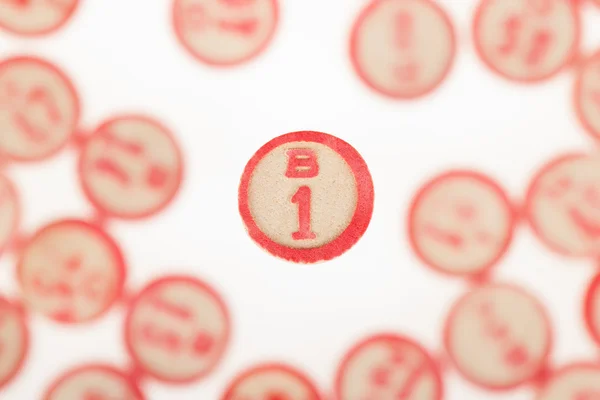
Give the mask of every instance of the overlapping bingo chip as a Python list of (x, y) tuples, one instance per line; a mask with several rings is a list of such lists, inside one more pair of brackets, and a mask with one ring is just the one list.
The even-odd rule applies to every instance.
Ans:
[(145, 397), (132, 379), (124, 373), (108, 365), (92, 364), (76, 368), (66, 373), (57, 379), (49, 388), (42, 399), (46, 400), (145, 400)]
[(239, 190), (239, 210), (251, 238), (271, 254), (294, 262), (311, 263), (331, 259), (340, 255), (353, 246), (365, 232), (371, 219), (374, 197), (373, 184), (367, 165), (355, 149), (345, 142), (333, 136), (318, 132), (304, 131), (286, 134), (272, 140), (263, 146), (248, 163), (243, 174)]
[(82, 323), (97, 319), (109, 309), (121, 296), (125, 278), (125, 264), (121, 251), (112, 239), (104, 232), (95, 226), (79, 220), (63, 220), (48, 225), (37, 232), (26, 244), (22, 250), (18, 264), (17, 271), (25, 302), (28, 307), (58, 322), (65, 323)]
[(337, 373), (335, 392), (335, 400), (395, 400), (399, 399), (412, 400), (441, 400), (443, 396), (443, 386), (438, 365), (432, 359), (422, 346), (410, 339), (395, 334), (380, 334), (364, 340), (351, 349), (342, 362)]
[(181, 184), (183, 171), (182, 155), (178, 146), (169, 130), (158, 122), (146, 117), (133, 115), (114, 118), (104, 123), (85, 142), (80, 159), (80, 180), (86, 195), (96, 208), (106, 215), (127, 219), (135, 219), (148, 217), (157, 213), (166, 207), (174, 198)]
[(445, 327), (445, 346), (451, 359), (461, 374), (470, 381), (487, 389), (510, 389), (536, 378), (544, 369), (551, 346), (551, 329), (546, 312), (541, 304), (529, 294), (517, 287), (499, 284), (491, 284), (476, 288), (459, 300), (452, 309)]
[(502, 188), (490, 178), (475, 172), (465, 171), (450, 171), (434, 178), (425, 184), (416, 195), (409, 210), (408, 231), (410, 242), (418, 257), (427, 265), (441, 272), (456, 275), (480, 274), (494, 266), (507, 250), (511, 242), (515, 225), (515, 214), (514, 209)]
[(41, 35), (51, 33), (64, 25), (70, 18), (79, 4), (79, 0), (0, 0), (0, 28), (12, 33), (25, 36)]
[(228, 66), (238, 64), (252, 59), (266, 48), (274, 35), (278, 23), (279, 15), (277, 0), (174, 0), (174, 21), (176, 34), (183, 45), (196, 59), (207, 64), (217, 66)]
[(413, 98), (425, 95), (435, 89), (447, 77), (452, 65), (456, 50), (454, 29), (446, 13), (435, 3), (429, 0), (374, 0), (361, 12), (352, 30), (350, 48), (352, 63), (357, 73), (366, 84), (381, 94), (394, 98)]
[(597, 343), (600, 344), (600, 275), (597, 275), (592, 281), (587, 290), (584, 305), (584, 318), (588, 332)]
[(546, 164), (533, 179), (528, 190), (525, 205), (525, 214), (538, 238), (551, 249), (559, 253), (570, 256), (596, 256), (600, 254), (600, 154), (572, 154), (559, 157)]
[(55, 66), (40, 59), (28, 57), (19, 57), (5, 60), (0, 63), (0, 132), (0, 156), (17, 161), (36, 161), (49, 157), (65, 146), (76, 130), (80, 113), (80, 104), (78, 96), (69, 78)]
[(141, 371), (161, 381), (172, 383), (189, 383), (205, 377), (215, 368), (220, 361), (228, 344), (230, 335), (230, 322), (228, 310), (218, 294), (206, 284), (192, 277), (172, 276), (156, 280), (135, 297), (129, 309), (126, 320), (125, 337), (128, 351)]
[(275, 363), (270, 364), (265, 364), (256, 366), (242, 373), (233, 380), (219, 400), (323, 400), (317, 388), (306, 375), (292, 367), (283, 364)]
[(573, 364), (563, 368), (554, 374), (545, 384), (535, 398), (535, 400), (593, 400), (600, 399), (600, 364), (594, 363), (580, 363), (578, 364)]
[(14, 186), (8, 178), (0, 174), (0, 255), (13, 238), (18, 226), (20, 213), (20, 204), (18, 196)]
[(576, 2), (569, 0), (482, 0), (476, 12), (473, 29), (476, 49), (480, 57), (490, 69), (508, 79), (521, 82), (535, 82), (548, 79), (560, 71), (571, 62), (579, 49), (580, 27), (578, 12), (575, 7)]
[(22, 311), (9, 302), (5, 299), (0, 297), (0, 389), (11, 381), (17, 374), (20, 370), (26, 358), (29, 345), (29, 335)]
[(575, 107), (579, 119), (588, 132), (596, 139), (600, 139), (600, 52), (598, 52), (590, 57), (578, 68), (574, 94)]

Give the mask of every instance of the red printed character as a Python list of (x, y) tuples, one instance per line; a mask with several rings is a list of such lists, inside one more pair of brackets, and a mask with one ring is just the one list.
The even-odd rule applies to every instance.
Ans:
[(485, 176), (475, 172), (465, 171), (451, 171), (434, 178), (423, 186), (415, 197), (409, 212), (408, 227), (410, 241), (417, 255), (429, 266), (441, 272), (454, 275), (473, 275), (482, 274), (495, 265), (507, 250), (511, 242), (515, 226), (515, 212), (507, 196), (497, 183)]
[(412, 340), (395, 334), (380, 334), (368, 338), (355, 345), (344, 358), (338, 369), (335, 386), (335, 399), (378, 400), (441, 400), (443, 396), (443, 388), (439, 369), (437, 365), (422, 347)]
[(132, 379), (122, 372), (110, 366), (97, 364), (91, 364), (76, 368), (60, 376), (47, 390), (43, 398), (45, 400), (145, 400), (145, 397)]
[(353, 147), (337, 138), (323, 133), (305, 131), (282, 135), (263, 146), (248, 163), (242, 177), (239, 192), (239, 210), (250, 235), (259, 245), (274, 255), (293, 262), (310, 263), (332, 259), (342, 254), (356, 243), (367, 229), (373, 209), (373, 184), (366, 164)]
[(525, 205), (525, 214), (529, 222), (539, 239), (551, 249), (563, 255), (578, 257), (596, 256), (600, 255), (600, 156), (596, 155), (573, 154), (556, 158), (543, 167), (533, 179), (527, 193)]
[(576, 112), (580, 121), (587, 130), (596, 140), (600, 140), (600, 52), (598, 52), (584, 61), (577, 71), (577, 77), (575, 83), (574, 99)]
[(20, 202), (16, 191), (12, 183), (4, 176), (0, 174), (0, 255), (13, 238), (18, 226), (20, 214)]
[(172, 383), (189, 383), (205, 377), (214, 369), (221, 359), (229, 341), (230, 323), (228, 310), (218, 294), (204, 283), (190, 277), (171, 276), (156, 280), (139, 293), (130, 306), (126, 321), (125, 336), (128, 349), (135, 362), (143, 372), (161, 381)]
[(447, 351), (454, 364), (462, 375), (471, 382), (487, 389), (498, 390), (512, 389), (536, 378), (545, 368), (552, 341), (549, 319), (543, 306), (534, 298), (519, 288), (503, 284), (492, 284), (476, 288), (459, 300), (453, 307), (446, 323), (444, 340)]
[(183, 45), (195, 58), (204, 63), (215, 66), (229, 66), (245, 62), (253, 58), (265, 49), (273, 37), (278, 21), (278, 5), (277, 0), (174, 0), (174, 21), (176, 34)]
[(534, 400), (600, 400), (600, 364), (596, 363), (575, 363), (562, 368), (552, 375), (537, 394)]
[(235, 377), (219, 400), (324, 400), (313, 383), (301, 372), (287, 365), (276, 363), (268, 363), (259, 365), (249, 369)]
[(61, 70), (43, 60), (29, 57), (20, 57), (6, 60), (0, 63), (0, 129), (3, 133), (0, 137), (0, 156), (17, 161), (36, 161), (44, 159), (54, 154), (65, 146), (75, 132), (79, 119), (80, 108), (78, 96), (71, 82)]
[(567, 0), (482, 0), (476, 12), (474, 23), (474, 40), (478, 54), (492, 70), (510, 80), (522, 82), (536, 82), (549, 79), (570, 63), (578, 50), (580, 35), (580, 23), (578, 14), (573, 1)]
[(381, 94), (398, 99), (409, 99), (423, 96), (434, 90), (447, 77), (452, 65), (456, 50), (454, 29), (446, 13), (435, 3), (429, 0), (375, 0), (363, 10), (355, 24), (352, 32), (350, 49), (352, 62), (357, 73), (367, 85)]
[(174, 198), (181, 184), (183, 171), (182, 156), (177, 144), (169, 130), (157, 122), (145, 117), (137, 116), (124, 116), (107, 121), (101, 125), (93, 135), (87, 139), (80, 157), (80, 180), (85, 193), (94, 206), (104, 214), (126, 219), (136, 219), (152, 216), (167, 206)]
[(29, 333), (22, 311), (10, 303), (5, 298), (0, 297), (0, 390), (12, 380), (17, 375), (24, 363), (28, 352), (29, 342)]
[(61, 28), (70, 18), (75, 11), (79, 3), (79, 0), (0, 0), (0, 28), (14, 34), (25, 36), (33, 36), (49, 34)]
[(28, 307), (58, 322), (65, 323), (83, 323), (97, 319), (111, 307), (121, 296), (125, 278), (125, 266), (123, 257), (118, 247), (110, 237), (98, 228), (82, 221), (72, 220), (63, 220), (46, 226), (36, 233), (23, 248), (18, 264), (18, 277), (21, 284), (25, 302)]

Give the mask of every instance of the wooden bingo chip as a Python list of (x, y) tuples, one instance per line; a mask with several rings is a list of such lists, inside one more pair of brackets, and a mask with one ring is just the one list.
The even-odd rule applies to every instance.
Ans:
[(213, 370), (222, 358), (230, 336), (230, 322), (228, 310), (218, 294), (203, 282), (191, 277), (172, 276), (159, 279), (150, 284), (137, 295), (130, 306), (126, 319), (125, 336), (128, 351), (141, 372), (161, 381), (175, 384), (192, 382), (203, 378)]
[(132, 379), (124, 373), (108, 365), (93, 364), (79, 367), (68, 372), (56, 380), (45, 393), (43, 400), (141, 400), (145, 400), (145, 397)]
[(597, 344), (600, 344), (600, 275), (597, 275), (588, 287), (584, 304), (584, 318), (586, 325), (588, 331)]
[(63, 220), (46, 226), (37, 232), (25, 245), (20, 255), (17, 270), (24, 300), (28, 307), (58, 322), (65, 323), (81, 323), (95, 320), (103, 314), (121, 297), (125, 278), (125, 263), (120, 250), (113, 240), (98, 227), (79, 220)]
[[(67, 144), (75, 132), (79, 120), (80, 108), (79, 98), (69, 78), (56, 67), (40, 59), (28, 57), (9, 58), (0, 63), (0, 132), (0, 156), (17, 161), (37, 161), (53, 155)], [(0, 6), (0, 16), (5, 8)]]
[(78, 6), (79, 0), (0, 0), (0, 28), (12, 33), (25, 36), (41, 35), (51, 33), (60, 28), (68, 21)]
[(239, 209), (244, 222), (252, 239), (272, 254), (290, 261), (302, 263), (312, 263), (331, 259), (342, 254), (355, 244), (367, 229), (372, 215), (374, 196), (373, 185), (367, 165), (355, 149), (345, 142), (333, 136), (318, 132), (304, 131), (283, 135), (272, 140), (262, 147), (248, 163), (243, 174), (239, 190)]
[(576, 111), (579, 119), (590, 134), (596, 139), (600, 139), (600, 51), (586, 60), (580, 67), (577, 72), (574, 97)]
[(412, 340), (404, 337), (392, 334), (381, 334), (367, 339), (356, 345), (343, 360), (338, 370), (335, 388), (335, 400), (359, 399), (364, 400), (394, 400), (398, 399), (413, 400), (441, 400), (443, 396), (443, 387), (439, 369), (437, 365), (423, 348), (423, 347)]
[(0, 173), (0, 255), (13, 238), (18, 226), (20, 211), (20, 204), (18, 195), (12, 183), (4, 176)]
[(535, 379), (545, 368), (552, 341), (550, 323), (545, 310), (539, 302), (521, 289), (513, 286), (501, 284), (488, 284), (476, 288), (461, 298), (454, 306), (446, 323), (444, 338), (446, 349), (452, 361), (461, 374), (470, 381), (487, 389), (511, 389)]
[(409, 212), (408, 224), (409, 238), (415, 252), (425, 264), (441, 272), (454, 275), (463, 275), (480, 274), (494, 266), (507, 250), (511, 242), (515, 225), (515, 212), (507, 196), (501, 187), (491, 179), (478, 173), (467, 171), (451, 171), (436, 177), (425, 184), (416, 195)]
[(128, 219), (144, 218), (155, 214), (168, 205), (175, 196), (181, 184), (183, 171), (182, 155), (170, 131), (159, 123), (146, 117), (138, 116), (123, 116), (106, 121), (85, 142), (81, 154), (79, 168), (81, 184), (88, 199), (105, 215)]
[(536, 82), (550, 78), (570, 63), (579, 50), (580, 26), (578, 12), (572, 0), (482, 0), (476, 12), (473, 29), (476, 49), (480, 57), (490, 69), (510, 80), (524, 82)]
[(435, 3), (429, 0), (372, 0), (370, 4), (362, 11), (352, 30), (350, 50), (353, 65), (357, 73), (366, 84), (379, 93), (394, 98), (413, 98), (425, 95), (435, 89), (449, 73), (454, 59), (456, 49), (454, 29), (446, 13)]
[(0, 297), (0, 390), (14, 378), (21, 369), (27, 356), (29, 344), (29, 335), (27, 326), (22, 311), (10, 303), (5, 299)]
[(575, 364), (570, 365), (560, 370), (552, 376), (535, 398), (535, 400), (593, 400), (600, 399), (600, 364), (586, 363)]
[(554, 251), (570, 256), (596, 256), (600, 254), (600, 214), (598, 210), (600, 206), (600, 156), (596, 155), (573, 154), (556, 158), (543, 167), (533, 180), (526, 195), (525, 213), (534, 231), (541, 241)]
[(216, 66), (228, 66), (237, 64), (250, 60), (263, 51), (269, 44), (275, 32), (279, 16), (277, 0), (174, 0), (174, 21), (176, 34), (183, 45), (195, 58), (204, 63)]
[(252, 368), (244, 372), (234, 379), (220, 399), (223, 400), (323, 400), (318, 390), (312, 382), (301, 372), (289, 366), (281, 364), (264, 364)]

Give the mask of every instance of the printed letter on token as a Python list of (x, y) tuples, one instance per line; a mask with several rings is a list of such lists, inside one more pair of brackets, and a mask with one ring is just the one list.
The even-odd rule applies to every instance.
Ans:
[(19, 199), (12, 183), (7, 178), (0, 174), (0, 255), (13, 238), (19, 223), (20, 207)]
[(0, 389), (14, 378), (20, 370), (27, 355), (29, 343), (29, 333), (22, 312), (3, 298), (0, 298)]
[(542, 389), (534, 400), (595, 400), (600, 399), (600, 365), (591, 363), (587, 364), (582, 363), (568, 366), (560, 370), (552, 376)]
[(0, 28), (15, 34), (27, 36), (42, 35), (51, 33), (63, 26), (71, 17), (78, 5), (79, 0), (0, 0)]

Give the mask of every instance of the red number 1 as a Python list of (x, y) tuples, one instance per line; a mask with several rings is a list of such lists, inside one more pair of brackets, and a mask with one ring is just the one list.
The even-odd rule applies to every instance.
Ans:
[(316, 239), (316, 234), (311, 231), (311, 189), (307, 186), (301, 186), (291, 199), (292, 203), (298, 204), (298, 220), (299, 230), (292, 233), (292, 239), (297, 240)]

